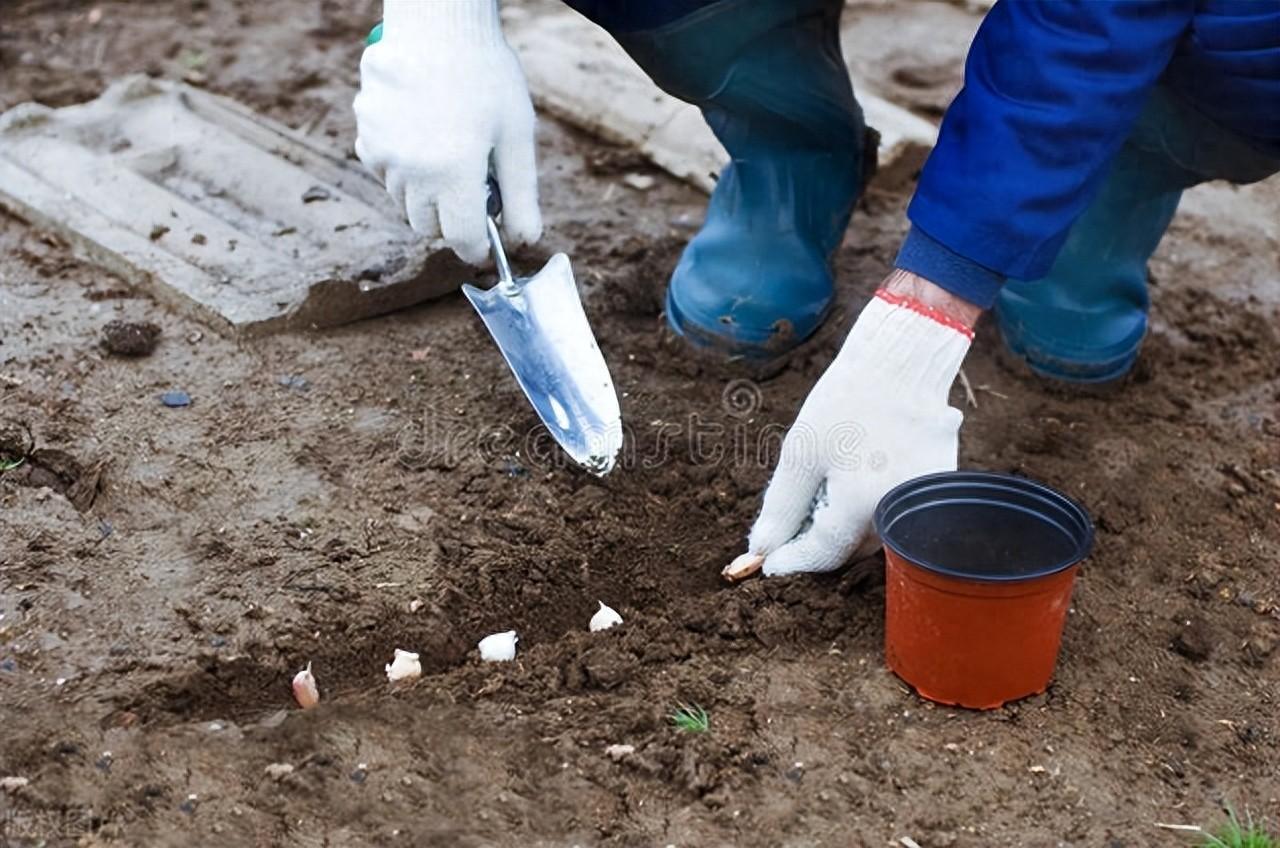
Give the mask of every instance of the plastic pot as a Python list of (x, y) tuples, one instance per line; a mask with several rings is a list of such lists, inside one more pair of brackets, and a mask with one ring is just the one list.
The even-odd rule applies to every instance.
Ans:
[(988, 710), (1045, 690), (1052, 679), (1076, 570), (1091, 548), (1095, 531), (1087, 514), (1076, 502), (1044, 484), (1011, 475), (959, 470), (909, 480), (886, 494), (877, 507), (874, 524), (886, 551), (886, 661), (891, 670), (931, 701)]

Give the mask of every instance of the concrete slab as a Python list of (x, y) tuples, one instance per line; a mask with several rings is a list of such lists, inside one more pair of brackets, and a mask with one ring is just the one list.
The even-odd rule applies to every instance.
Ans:
[[(695, 107), (663, 93), (604, 31), (573, 11), (539, 6), (534, 10), (516, 7), (504, 10), (505, 32), (522, 63), (535, 101), (541, 109), (584, 130), (617, 143), (633, 145), (659, 167), (709, 193), (728, 158)], [(880, 133), (879, 164), (882, 177), (919, 166), (936, 140), (936, 125), (876, 95), (855, 78), (855, 88), (869, 124)]]
[(452, 291), (471, 274), (448, 250), (421, 241), (401, 218), (381, 186), (355, 162), (233, 102), (186, 85), (137, 76), (119, 80), (94, 102), (55, 110), (27, 103), (0, 114), (0, 205), (18, 217), (63, 234), (81, 255), (176, 307), (192, 311), (217, 330), (236, 333), (268, 331), (282, 327), (335, 325), (393, 310)]

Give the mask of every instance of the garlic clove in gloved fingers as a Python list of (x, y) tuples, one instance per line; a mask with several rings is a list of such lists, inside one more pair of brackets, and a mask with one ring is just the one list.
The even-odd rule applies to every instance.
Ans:
[(765, 555), (748, 552), (737, 557), (722, 570), (722, 577), (730, 583), (737, 582), (755, 574), (760, 570), (765, 560)]
[(385, 670), (388, 680), (393, 683), (398, 681), (415, 679), (421, 676), (422, 670), (418, 654), (396, 648), (393, 661), (385, 666)]
[(312, 665), (309, 661), (306, 668), (298, 672), (292, 680), (292, 688), (295, 699), (301, 708), (305, 710), (310, 708), (319, 703), (320, 698), (315, 678), (311, 670)]
[(518, 638), (515, 630), (492, 634), (479, 641), (478, 647), (482, 660), (489, 662), (508, 661), (514, 659)]
[(591, 618), (589, 622), (589, 630), (592, 632), (602, 631), (623, 623), (623, 619), (617, 611), (606, 605), (600, 600), (598, 610)]

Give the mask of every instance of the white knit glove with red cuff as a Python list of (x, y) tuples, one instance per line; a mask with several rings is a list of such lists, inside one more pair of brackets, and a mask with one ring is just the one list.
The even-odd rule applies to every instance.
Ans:
[(765, 493), (762, 510), (749, 535), (749, 553), (764, 556), (763, 571), (767, 575), (831, 571), (856, 556), (871, 554), (879, 544), (872, 526), (873, 512), (882, 496), (895, 485), (917, 476), (956, 468), (961, 411), (948, 405), (948, 393), (973, 338), (970, 328), (913, 299), (880, 291), (863, 310), (836, 358), (811, 391), (783, 443), (778, 467)]
[(357, 121), (356, 154), (384, 183), (414, 230), (429, 238), (441, 238), (465, 261), (478, 265), (489, 254), (486, 226), (487, 179), (491, 166), (501, 187), (504, 205), (502, 225), (510, 246), (536, 241), (542, 233), (534, 150), (534, 114), (523, 72), (515, 55), (503, 37), (496, 0), (385, 0), (382, 39), (364, 51), (361, 63), (361, 89), (354, 104)]

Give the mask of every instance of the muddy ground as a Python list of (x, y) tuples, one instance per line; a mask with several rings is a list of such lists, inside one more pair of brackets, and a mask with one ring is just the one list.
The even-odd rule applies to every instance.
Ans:
[[(1078, 580), (1057, 679), (1048, 694), (987, 714), (923, 703), (882, 667), (882, 592), (875, 567), (724, 588), (716, 572), (740, 548), (767, 478), (770, 435), (787, 424), (896, 250), (909, 185), (873, 185), (839, 254), (840, 304), (828, 326), (775, 378), (753, 385), (692, 363), (662, 333), (660, 290), (704, 198), (663, 176), (643, 195), (619, 183), (644, 163), (547, 120), (539, 132), (548, 239), (526, 266), (557, 248), (570, 251), (629, 423), (627, 466), (601, 482), (560, 465), (475, 317), (460, 297), (330, 331), (289, 333), (238, 344), (131, 291), (48, 234), (0, 216), (0, 413), (7, 439), (32, 439), (26, 464), (0, 475), (0, 776), (25, 776), (29, 785), (0, 797), (0, 845), (887, 846), (906, 836), (923, 846), (1158, 846), (1188, 843), (1153, 822), (1211, 823), (1225, 802), (1263, 815), (1280, 813), (1280, 575), (1280, 243), (1277, 186), (1196, 191), (1153, 264), (1155, 325), (1134, 378), (1114, 397), (1072, 397), (1002, 367), (993, 328), (985, 327), (966, 365), (980, 405), (966, 409), (962, 465), (1031, 474), (1078, 496), (1097, 518), (1097, 548)], [(360, 38), (376, 15), (376, 3), (4, 1), (0, 8), (0, 107), (33, 98), (57, 106), (90, 98), (125, 71), (187, 77), (347, 147)], [(895, 27), (975, 18), (953, 6), (858, 4), (885, 88), (934, 114), (957, 83), (956, 49), (922, 63), (883, 47)], [(125, 359), (101, 348), (104, 325), (116, 318), (153, 321), (162, 331), (152, 355)], [(511, 665), (481, 666), (473, 647), (479, 636), (514, 627), (521, 653)], [(396, 646), (421, 652), (425, 676), (392, 691), (381, 673)], [(307, 714), (292, 708), (288, 679), (311, 661), (326, 700)], [(709, 734), (679, 734), (665, 719), (676, 702), (698, 702), (711, 713)], [(621, 610), (627, 624), (602, 635), (584, 631), (599, 598)], [(157, 398), (171, 388), (190, 393), (189, 408), (167, 409)], [(611, 743), (636, 746), (618, 762), (604, 753)], [(273, 762), (294, 766), (281, 780), (264, 773)]]

